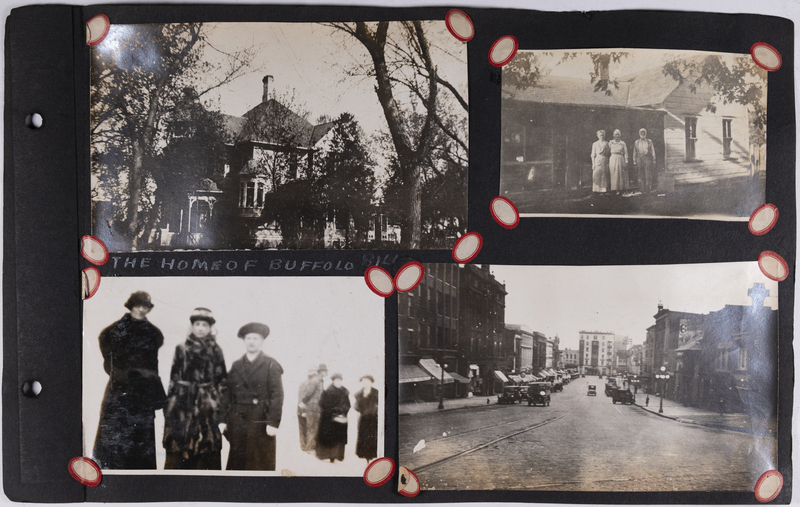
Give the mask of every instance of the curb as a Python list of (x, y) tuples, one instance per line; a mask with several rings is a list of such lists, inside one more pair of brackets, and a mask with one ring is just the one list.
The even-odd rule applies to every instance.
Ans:
[(769, 437), (777, 437), (776, 432), (770, 431), (757, 430), (750, 428), (745, 428), (721, 425), (710, 423), (702, 423), (680, 417), (676, 417), (664, 415), (638, 404), (633, 404), (645, 411), (663, 418), (674, 420), (681, 423), (723, 430)]
[(438, 413), (442, 412), (455, 410), (468, 409), (476, 407), (480, 407), (498, 405), (496, 402), (494, 403), (490, 403), (485, 405), (481, 404), (467, 405), (456, 407), (446, 407), (440, 410), (438, 409), (430, 411), (426, 411), (410, 413), (401, 413), (398, 411), (398, 416), (405, 416), (422, 414), (431, 413)]

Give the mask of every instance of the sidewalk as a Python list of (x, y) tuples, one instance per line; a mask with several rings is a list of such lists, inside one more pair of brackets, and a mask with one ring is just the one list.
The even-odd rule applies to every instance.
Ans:
[[(437, 412), (441, 411), (438, 409), (439, 401), (431, 402), (411, 402), (399, 404), (399, 415), (407, 415), (423, 413)], [(483, 406), (487, 405), (487, 396), (474, 396), (471, 398), (466, 398), (444, 399), (444, 410), (450, 410), (473, 407)], [(489, 404), (497, 404), (497, 395), (488, 396)]]
[(693, 407), (688, 407), (676, 402), (667, 399), (663, 399), (663, 414), (658, 414), (660, 398), (651, 394), (649, 406), (645, 407), (646, 395), (639, 393), (636, 397), (635, 404), (644, 410), (659, 416), (677, 421), (682, 423), (699, 425), (714, 428), (773, 437), (777, 436), (775, 422), (752, 418), (748, 414), (738, 413), (726, 413), (720, 416), (719, 412)]

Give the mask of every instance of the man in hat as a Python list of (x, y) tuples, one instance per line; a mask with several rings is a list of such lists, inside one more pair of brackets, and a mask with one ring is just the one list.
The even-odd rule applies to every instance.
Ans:
[(655, 167), (656, 157), (653, 142), (648, 138), (646, 129), (642, 128), (639, 131), (640, 138), (634, 142), (634, 164), (637, 168), (640, 188), (644, 194), (651, 193), (656, 182)]
[(230, 452), (226, 469), (231, 470), (276, 470), (276, 437), (281, 420), (284, 395), (282, 380), (283, 369), (277, 361), (261, 351), (264, 341), (271, 331), (267, 325), (253, 322), (242, 326), (237, 335), (244, 341), (246, 354), (234, 362), (228, 375), (227, 413), (225, 434), (230, 443)]
[(319, 401), (324, 389), (324, 380), (328, 373), (327, 368), (325, 364), (320, 364), (317, 370), (310, 369), (308, 379), (301, 384), (298, 395), (298, 414), (301, 448), (304, 451), (313, 454), (315, 450), (321, 411), (319, 405)]
[(130, 311), (124, 317), (103, 330), (99, 337), (100, 350), (104, 360), (104, 368), (109, 378), (101, 407), (99, 424), (93, 450), (93, 457), (103, 469), (156, 469), (154, 417), (156, 410), (163, 408), (166, 397), (162, 383), (158, 375), (158, 350), (163, 344), (163, 336), (159, 329), (147, 320), (146, 316), (154, 306), (148, 293), (143, 291), (132, 292), (124, 306)]

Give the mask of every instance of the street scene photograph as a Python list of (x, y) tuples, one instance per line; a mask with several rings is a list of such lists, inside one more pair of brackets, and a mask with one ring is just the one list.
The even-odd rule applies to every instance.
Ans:
[(84, 303), (82, 407), (85, 457), (91, 457), (106, 474), (328, 476), (361, 477), (368, 463), (384, 454), (384, 302), (365, 289), (362, 277), (106, 277), (95, 296)]
[(757, 65), (750, 54), (717, 53), (696, 51), (622, 48), (617, 49), (520, 51), (502, 71), (502, 90), (500, 194), (513, 201), (522, 215), (682, 217), (715, 220), (745, 220), (755, 208), (765, 203), (766, 165), (767, 71)]
[(752, 491), (762, 472), (777, 467), (778, 333), (778, 283), (764, 276), (755, 262), (698, 264), (610, 266), (523, 266), (427, 264), (421, 285), (398, 296), (399, 382), (399, 463), (414, 472), (425, 490), (516, 490), (646, 492), (685, 491)]
[(93, 233), (113, 251), (260, 249), (448, 249), (459, 235), (466, 232), (468, 157), (468, 86), (466, 45), (453, 37), (443, 21), (403, 21), (304, 23), (215, 23), (112, 25), (104, 42), (91, 48), (91, 196)]

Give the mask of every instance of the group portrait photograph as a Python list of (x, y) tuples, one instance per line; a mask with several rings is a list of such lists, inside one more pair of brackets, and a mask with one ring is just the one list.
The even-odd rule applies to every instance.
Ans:
[(294, 476), (360, 476), (369, 462), (382, 455), (384, 418), (384, 331), (383, 302), (364, 289), (361, 278), (330, 277), (122, 278), (105, 278), (97, 296), (86, 302), (84, 315), (83, 408), (84, 450), (106, 474), (254, 474)]

